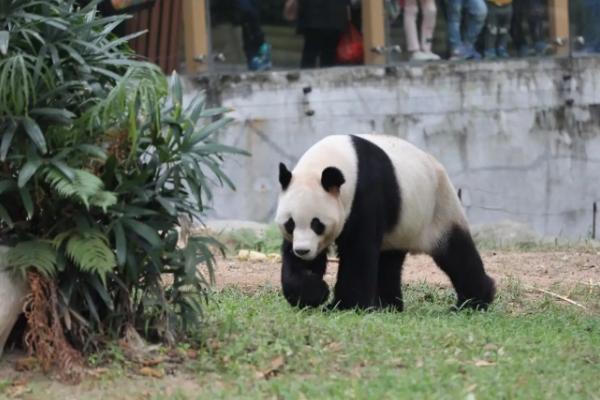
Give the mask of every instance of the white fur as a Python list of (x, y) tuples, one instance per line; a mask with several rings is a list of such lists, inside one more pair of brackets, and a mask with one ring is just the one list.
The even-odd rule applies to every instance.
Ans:
[[(331, 135), (314, 144), (301, 158), (292, 172), (292, 179), (287, 190), (281, 193), (275, 220), (281, 227), (291, 216), (297, 225), (292, 238), (283, 231), (288, 240), (293, 239), (294, 248), (310, 248), (310, 254), (302, 258), (312, 259), (323, 249), (330, 245), (339, 235), (350, 213), (358, 176), (358, 159), (350, 135)], [(394, 167), (401, 195), (401, 208), (400, 223), (389, 233), (384, 236), (382, 250), (399, 249), (417, 253), (421, 252), (430, 253), (453, 223), (467, 228), (466, 219), (455, 191), (442, 165), (430, 155), (404, 140), (390, 136), (369, 134), (358, 136), (373, 143), (382, 149), (390, 158)], [(346, 181), (337, 196), (324, 191), (320, 183), (322, 170), (331, 166), (335, 167), (342, 171)], [(326, 226), (326, 234), (318, 237), (310, 228), (310, 221), (317, 216)]]
[(357, 135), (381, 147), (390, 158), (394, 166), (401, 194), (401, 207), (400, 224), (390, 233), (384, 236), (383, 249), (403, 249), (416, 253), (421, 252), (430, 253), (452, 224), (456, 224), (466, 228), (467, 224), (462, 207), (456, 193), (444, 168), (434, 157), (406, 141), (399, 138), (383, 135), (371, 135)]

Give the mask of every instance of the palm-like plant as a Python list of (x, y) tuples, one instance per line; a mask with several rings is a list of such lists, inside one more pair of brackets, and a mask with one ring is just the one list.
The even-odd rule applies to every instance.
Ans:
[(209, 278), (213, 275), (211, 246), (218, 244), (209, 237), (192, 237), (184, 247), (179, 246), (179, 216), (200, 219), (212, 184), (234, 186), (220, 170), (221, 154), (240, 152), (213, 141), (213, 134), (229, 122), (225, 109), (207, 109), (201, 95), (184, 108), (180, 78), (174, 73), (169, 83), (157, 67), (132, 59), (126, 43), (132, 37), (116, 38), (110, 32), (127, 17), (120, 16), (101, 18), (95, 12), (96, 1), (79, 9), (74, 0), (9, 0), (0, 4), (0, 240), (10, 246), (9, 263), (15, 271), (47, 280), (56, 293), (52, 307), (70, 343), (80, 348), (93, 343), (98, 334), (119, 334), (125, 326), (135, 326), (148, 334), (171, 342), (199, 319), (201, 294), (206, 290), (207, 280), (198, 270), (198, 264), (208, 265)]

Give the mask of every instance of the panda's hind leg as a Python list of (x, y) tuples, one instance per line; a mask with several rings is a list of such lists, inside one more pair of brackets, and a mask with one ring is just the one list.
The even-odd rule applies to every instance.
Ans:
[(379, 305), (383, 308), (391, 308), (397, 311), (403, 311), (403, 302), (401, 288), (401, 276), (402, 266), (406, 256), (406, 252), (400, 251), (382, 251), (379, 258), (378, 279), (378, 291)]
[(493, 279), (485, 273), (483, 263), (470, 234), (468, 230), (459, 226), (455, 226), (450, 229), (438, 248), (433, 251), (432, 255), (436, 263), (449, 277), (457, 293), (457, 308), (487, 309), (495, 297), (495, 284)]

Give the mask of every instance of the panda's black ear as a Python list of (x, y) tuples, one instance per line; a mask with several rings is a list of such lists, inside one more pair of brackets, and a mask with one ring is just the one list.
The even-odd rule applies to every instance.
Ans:
[(345, 179), (342, 173), (338, 168), (334, 167), (328, 167), (323, 170), (321, 180), (322, 185), (324, 189), (328, 192), (336, 194), (338, 193), (341, 186), (345, 183)]
[(279, 163), (279, 181), (283, 190), (286, 190), (289, 185), (290, 181), (291, 181), (292, 175), (291, 173), (283, 163)]

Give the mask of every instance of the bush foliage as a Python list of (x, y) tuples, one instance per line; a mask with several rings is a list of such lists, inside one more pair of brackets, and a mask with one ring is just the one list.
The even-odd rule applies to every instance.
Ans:
[[(69, 343), (82, 350), (102, 337), (121, 334), (124, 327), (134, 327), (148, 336), (172, 342), (199, 321), (201, 296), (211, 278), (213, 258), (211, 250), (217, 243), (209, 237), (193, 236), (181, 247), (180, 217), (201, 219), (212, 185), (234, 186), (221, 170), (222, 155), (241, 152), (216, 142), (213, 135), (229, 122), (225, 109), (207, 109), (202, 94), (184, 106), (181, 80), (175, 73), (168, 80), (156, 66), (133, 59), (126, 42), (134, 36), (118, 38), (111, 33), (127, 16), (100, 17), (96, 11), (97, 0), (80, 8), (74, 0), (9, 0), (0, 3), (0, 239), (10, 246), (9, 263), (18, 274), (44, 278), (57, 293), (53, 308)], [(197, 267), (200, 263), (207, 267), (203, 275)]]

